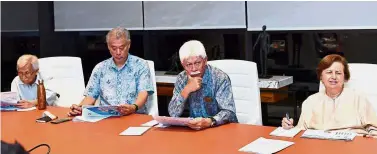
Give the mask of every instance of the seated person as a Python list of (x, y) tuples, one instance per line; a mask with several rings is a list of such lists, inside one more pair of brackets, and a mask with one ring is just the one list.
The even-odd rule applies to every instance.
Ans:
[(115, 106), (119, 106), (118, 110), (123, 115), (128, 115), (136, 112), (141, 113), (146, 113), (146, 107), (144, 106), (147, 100), (148, 96), (153, 94), (154, 90), (152, 83), (149, 67), (145, 60), (128, 53), (131, 45), (130, 32), (124, 28), (118, 27), (108, 32), (106, 39), (109, 51), (112, 57), (97, 64), (93, 70), (85, 90), (84, 95), (85, 97), (79, 105), (74, 104), (71, 106), (71, 110), (67, 115), (72, 116), (81, 115), (82, 105), (94, 105), (97, 99), (99, 99), (99, 106), (105, 106), (110, 105)]
[[(22, 108), (29, 108), (37, 105), (37, 92), (38, 80), (43, 80), (43, 79), (39, 72), (39, 65), (37, 56), (25, 54), (27, 55), (22, 55), (17, 61), (17, 66), (18, 76), (12, 81), (11, 86), (11, 91), (13, 92), (17, 92), (20, 100), (17, 104), (17, 107)], [(48, 85), (45, 84), (46, 94), (46, 100), (48, 105), (54, 105), (54, 104), (57, 99), (57, 93), (52, 91), (53, 90), (48, 89)]]
[[(310, 96), (303, 102), (301, 115), (298, 123), (296, 127), (303, 130), (309, 129), (324, 130), (339, 130), (348, 129), (357, 133), (367, 135), (377, 135), (377, 120), (376, 112), (368, 101), (365, 95), (352, 89), (344, 87), (344, 83), (350, 79), (350, 74), (348, 65), (346, 59), (340, 55), (332, 54), (323, 58), (318, 65), (317, 70), (317, 75), (320, 81), (321, 81), (326, 89)], [(289, 119), (283, 118), (282, 123), (283, 128), (288, 129), (293, 128), (293, 119)], [(375, 130), (369, 130), (374, 128)]]
[(224, 124), (230, 122), (238, 122), (236, 115), (236, 111), (232, 91), (231, 83), (228, 75), (219, 69), (209, 65), (207, 65), (207, 58), (205, 49), (202, 43), (193, 39), (183, 44), (179, 51), (180, 60), (182, 65), (185, 70), (178, 75), (176, 81), (172, 99), (171, 100), (168, 109), (170, 116), (175, 117), (180, 117), (182, 114), (186, 104), (189, 105), (190, 117), (196, 118), (190, 121), (189, 126), (190, 127), (197, 130)]

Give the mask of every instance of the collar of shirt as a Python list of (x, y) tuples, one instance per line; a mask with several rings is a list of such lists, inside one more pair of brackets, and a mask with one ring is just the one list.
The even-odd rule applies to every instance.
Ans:
[(131, 54), (128, 54), (127, 58), (124, 64), (119, 68), (118, 67), (115, 63), (114, 60), (113, 56), (111, 59), (110, 66), (116, 70), (120, 71), (121, 70), (125, 67), (126, 67), (126, 65), (128, 62), (131, 56)]

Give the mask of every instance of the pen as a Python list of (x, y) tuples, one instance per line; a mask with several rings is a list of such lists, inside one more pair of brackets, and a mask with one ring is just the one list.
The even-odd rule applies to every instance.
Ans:
[[(286, 113), (286, 118), (289, 122), (290, 120), (289, 113), (287, 111)], [(288, 125), (292, 125), (294, 124), (290, 124)]]
[(290, 119), (289, 114), (287, 111), (286, 115), (286, 119), (289, 120)]

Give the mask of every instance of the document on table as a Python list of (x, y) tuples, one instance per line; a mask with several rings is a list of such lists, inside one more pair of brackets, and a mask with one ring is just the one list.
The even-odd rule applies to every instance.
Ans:
[(18, 93), (16, 92), (1, 92), (1, 105), (2, 107), (6, 106), (13, 105), (17, 104), (19, 100), (18, 95)]
[(187, 125), (190, 121), (191, 120), (193, 119), (191, 118), (184, 118), (174, 117), (158, 116), (153, 116), (154, 120), (155, 120), (159, 123), (165, 125), (182, 126), (187, 126)]
[(156, 120), (152, 120), (148, 122), (141, 125), (142, 126), (152, 127), (158, 124), (159, 124)]
[(36, 107), (24, 108), (26, 109), (19, 108), (15, 106), (8, 106), (4, 107), (1, 107), (0, 110), (3, 111), (18, 111), (22, 112), (27, 111), (31, 111), (36, 109)]
[(73, 118), (72, 121), (75, 122), (97, 122), (106, 118), (111, 117), (109, 116), (97, 116), (99, 117), (93, 116), (94, 117), (88, 116), (77, 116)]
[(291, 137), (291, 138), (298, 134), (301, 130), (297, 128), (294, 128), (287, 130), (282, 127), (278, 127), (278, 128), (271, 132), (270, 135), (273, 136), (287, 137)]
[(335, 140), (344, 140), (351, 141), (355, 138), (357, 134), (355, 132), (345, 131), (333, 131), (329, 132), (322, 130), (313, 130), (309, 129), (305, 131), (301, 137), (304, 138), (313, 138), (318, 139)]
[(139, 136), (146, 132), (147, 130), (151, 128), (152, 127), (130, 127), (128, 128), (119, 134), (119, 135), (124, 136)]
[(275, 153), (284, 149), (294, 144), (294, 142), (284, 141), (280, 140), (268, 139), (261, 137), (256, 140), (245, 146), (240, 149), (239, 150), (239, 151), (244, 152), (250, 152), (264, 154), (268, 154)]
[(165, 125), (160, 123), (157, 122), (159, 121), (153, 120), (152, 120), (148, 122), (141, 125), (141, 126), (148, 127), (154, 127), (152, 126), (159, 128), (164, 128), (169, 127), (169, 125)]

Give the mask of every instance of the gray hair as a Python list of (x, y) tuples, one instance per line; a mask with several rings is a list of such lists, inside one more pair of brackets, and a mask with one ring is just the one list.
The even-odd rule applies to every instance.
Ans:
[(130, 32), (125, 28), (121, 27), (118, 27), (114, 28), (107, 33), (106, 38), (106, 42), (108, 43), (111, 36), (115, 36), (117, 40), (118, 39), (121, 39), (123, 37), (127, 40), (131, 40), (130, 36)]
[(31, 64), (34, 71), (35, 71), (39, 69), (39, 66), (38, 57), (37, 57), (34, 55), (29, 54), (25, 54), (20, 57), (19, 58), (17, 61), (17, 69), (26, 66), (27, 64)]

